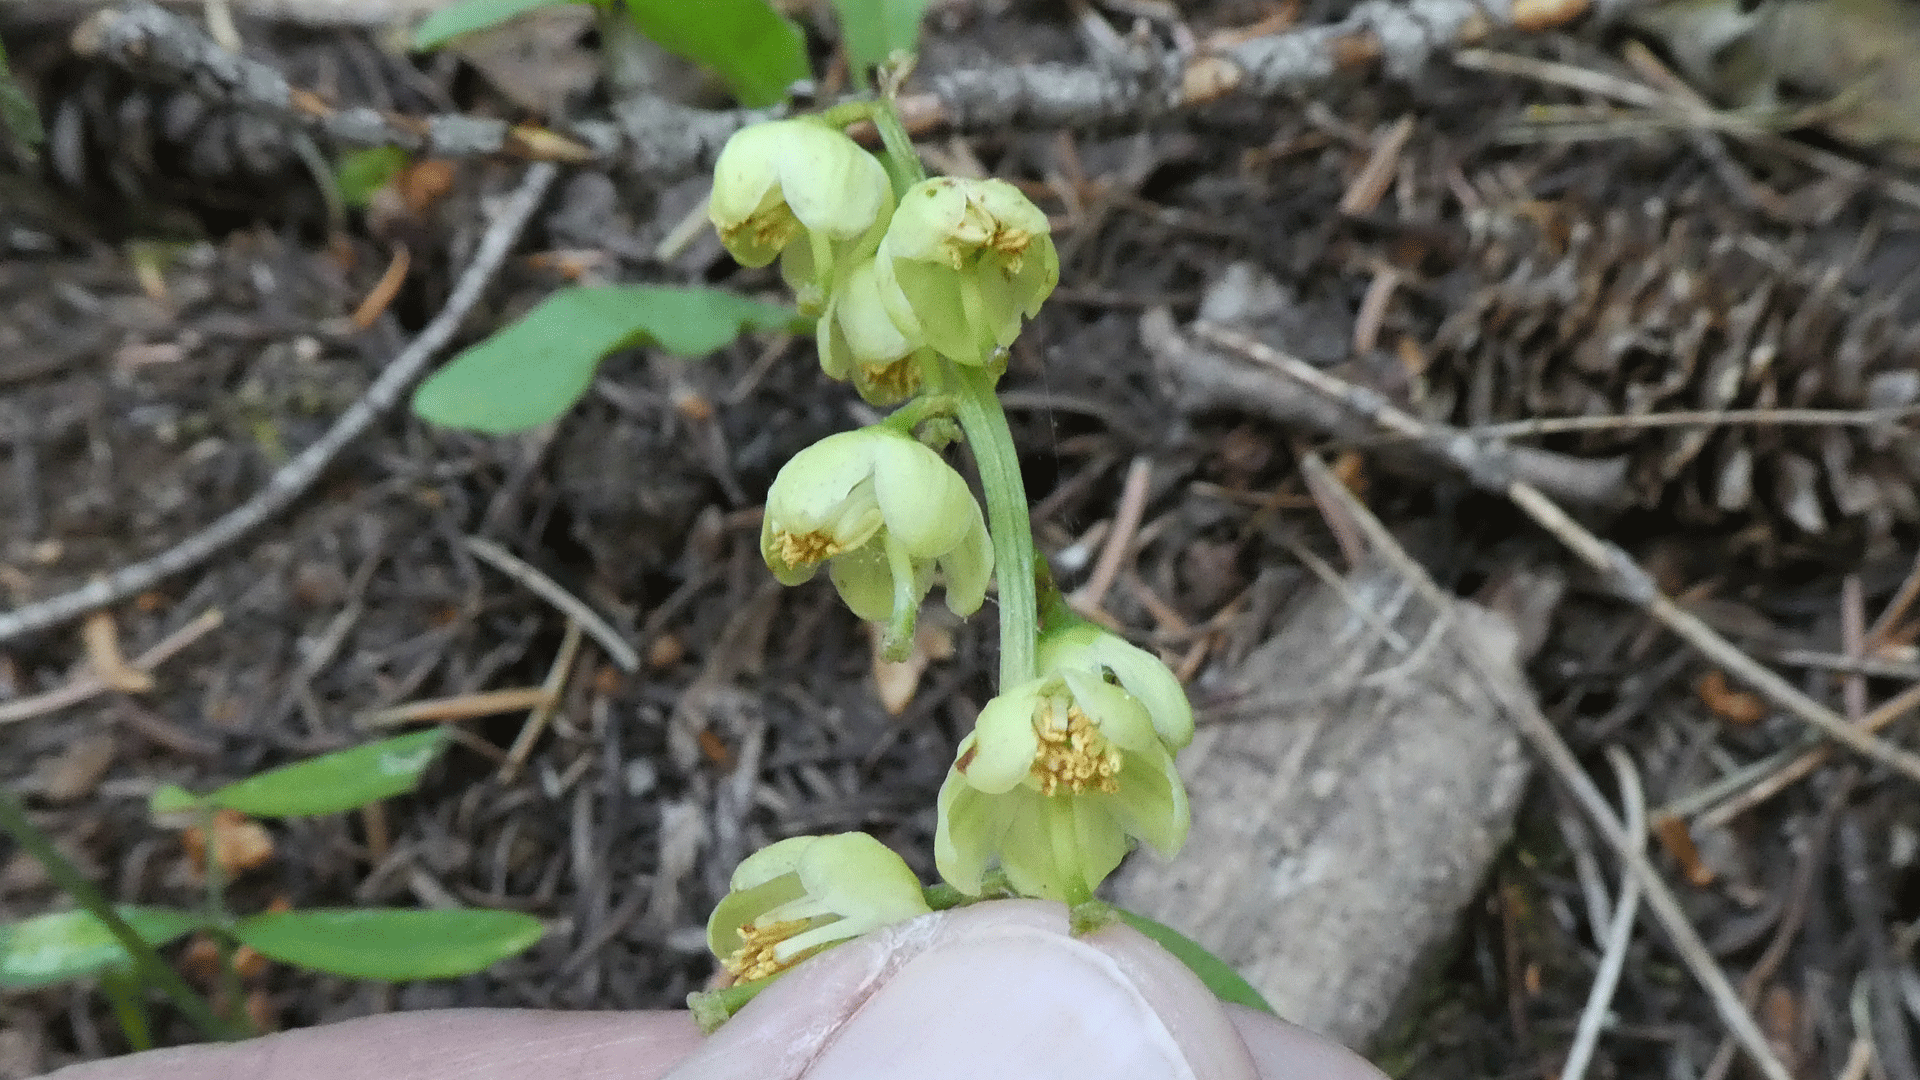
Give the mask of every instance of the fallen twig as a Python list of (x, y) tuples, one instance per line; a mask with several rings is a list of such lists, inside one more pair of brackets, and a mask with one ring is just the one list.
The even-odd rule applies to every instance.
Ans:
[(548, 576), (492, 541), (478, 537), (469, 537), (464, 541), (471, 552), (557, 608), (594, 639), (623, 671), (630, 673), (639, 671), (640, 659), (636, 651), (613, 626), (583, 601), (573, 595)]
[[(1566, 25), (1596, 9), (1623, 10), (1634, 0), (1513, 0), (1512, 4), (1464, 0), (1364, 0), (1339, 22), (1226, 42), (1199, 53), (1130, 51), (1089, 64), (1000, 65), (931, 75), (898, 101), (904, 121), (913, 134), (1061, 128), (1083, 129), (1148, 119), (1229, 98), (1269, 100), (1311, 91), (1341, 73), (1381, 65), (1394, 79), (1414, 78), (1435, 56), (1484, 40), (1501, 27), (1530, 33)], [(505, 154), (534, 159), (623, 167), (656, 180), (684, 177), (709, 166), (728, 137), (746, 124), (779, 115), (783, 110), (704, 110), (649, 97), (620, 103), (613, 122), (583, 122), (562, 131), (455, 114), (415, 119), (366, 108), (336, 109), (318, 95), (292, 86), (272, 67), (219, 48), (197, 25), (148, 2), (136, 2), (95, 15), (74, 32), (75, 51), (101, 57), (143, 77), (187, 84), (206, 98), (274, 117), (345, 145), (388, 145), (441, 157)]]
[[(1792, 1075), (1773, 1052), (1756, 1021), (1644, 851), (1613, 812), (1606, 799), (1552, 724), (1527, 694), (1516, 690), (1487, 667), (1487, 659), (1473, 649), (1456, 649), (1457, 653), (1480, 674), (1482, 683), (1575, 798), (1588, 817), (1640, 883), (1646, 901), (1682, 959), (1713, 1002), (1724, 1023), (1768, 1080), (1792, 1080)], [(1375, 551), (1392, 563), (1437, 610), (1445, 611), (1450, 600), (1421, 565), (1411, 557), (1373, 513), (1334, 478), (1319, 457), (1308, 453), (1301, 458), (1302, 471), (1323, 477), (1325, 489), (1339, 498), (1367, 535)]]
[(396, 404), (449, 339), (478, 300), (519, 235), (557, 171), (552, 164), (531, 166), (513, 195), (488, 228), (469, 265), (438, 314), (318, 440), (281, 468), (257, 494), (192, 536), (150, 558), (121, 568), (79, 588), (0, 614), (0, 643), (55, 625), (126, 598), (197, 565), (284, 510), (314, 482), (338, 452)]
[(1748, 409), (1681, 411), (1634, 415), (1563, 417), (1547, 417), (1483, 425), (1464, 430), (1476, 438), (1503, 439), (1560, 433), (1630, 431), (1671, 427), (1768, 426), (1869, 427), (1920, 417), (1920, 405), (1890, 408), (1851, 410), (1815, 409)]
[(1891, 745), (1856, 727), (1741, 651), (1696, 616), (1675, 604), (1625, 551), (1585, 529), (1531, 483), (1515, 478), (1508, 447), (1476, 440), (1459, 429), (1424, 421), (1398, 408), (1377, 392), (1345, 381), (1246, 336), (1201, 323), (1193, 328), (1199, 337), (1285, 375), (1385, 429), (1415, 441), (1463, 472), (1478, 487), (1502, 494), (1563, 543), (1624, 598), (1631, 601), (1718, 666), (1836, 742), (1920, 782), (1920, 755)]
[[(0, 725), (21, 721), (52, 713), (79, 703), (114, 688), (96, 671), (87, 671), (63, 686), (45, 693), (0, 703)], [(147, 674), (221, 625), (224, 616), (217, 610), (207, 610), (126, 664), (133, 671)]]

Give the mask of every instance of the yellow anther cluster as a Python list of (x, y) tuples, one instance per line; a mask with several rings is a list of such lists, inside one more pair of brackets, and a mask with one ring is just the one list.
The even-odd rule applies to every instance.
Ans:
[(804, 957), (795, 956), (783, 961), (776, 957), (775, 950), (779, 944), (810, 926), (809, 920), (788, 920), (762, 926), (748, 925), (740, 927), (742, 943), (733, 953), (722, 960), (723, 967), (739, 982), (748, 982), (770, 976), (792, 966)]
[(819, 531), (803, 534), (780, 531), (773, 537), (780, 557), (791, 567), (812, 566), (841, 553), (843, 549), (829, 534)]
[(1066, 709), (1066, 725), (1054, 723), (1053, 705), (1036, 716), (1035, 729), (1041, 743), (1032, 766), (1032, 774), (1039, 784), (1043, 795), (1051, 796), (1063, 789), (1076, 795), (1090, 789), (1110, 794), (1118, 791), (1117, 777), (1122, 767), (1122, 753), (1100, 734), (1099, 730), (1076, 705)]
[(865, 384), (869, 392), (884, 399), (901, 400), (917, 392), (921, 383), (921, 368), (910, 356), (890, 364), (861, 366)]

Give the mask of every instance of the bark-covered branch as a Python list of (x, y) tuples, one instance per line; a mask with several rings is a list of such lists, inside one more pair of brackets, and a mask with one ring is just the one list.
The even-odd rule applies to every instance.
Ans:
[[(1308, 92), (1340, 74), (1380, 65), (1393, 79), (1411, 79), (1452, 49), (1481, 42), (1499, 30), (1537, 31), (1567, 24), (1598, 9), (1603, 16), (1633, 0), (1364, 0), (1338, 23), (1274, 33), (1191, 55), (1146, 49), (1081, 65), (1054, 63), (964, 70), (928, 75), (899, 104), (913, 133), (1103, 127), (1145, 120), (1228, 99), (1265, 100)], [(731, 132), (778, 110), (703, 110), (656, 99), (628, 102), (616, 109), (616, 121), (579, 123), (563, 131), (455, 114), (420, 119), (367, 108), (337, 108), (315, 94), (293, 86), (270, 65), (232, 53), (215, 44), (196, 24), (144, 0), (88, 18), (74, 33), (75, 48), (147, 78), (184, 85), (213, 101), (283, 119), (342, 145), (394, 145), (412, 152), (447, 157), (493, 154), (620, 168), (665, 180), (706, 169)]]

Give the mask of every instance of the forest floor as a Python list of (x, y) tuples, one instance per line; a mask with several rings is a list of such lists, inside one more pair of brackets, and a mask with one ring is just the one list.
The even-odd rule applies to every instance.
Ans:
[[(1589, 430), (1508, 433), (1590, 484), (1574, 511), (1693, 613), (1832, 710), (1856, 720), (1918, 680), (1914, 421), (1859, 413), (1914, 403), (1920, 218), (1893, 167), (1818, 130), (1745, 137), (1672, 121), (1614, 126), (1580, 142), (1540, 131), (1538, 106), (1594, 106), (1591, 94), (1440, 58), (1406, 81), (1364, 64), (1288, 100), (1236, 100), (1097, 128), (930, 132), (921, 147), (934, 168), (1017, 181), (1054, 219), (1063, 284), (1013, 349), (1005, 384), (1041, 546), (1068, 587), (1083, 584), (1115, 530), (1133, 530), (1100, 603), (1117, 627), (1164, 653), (1203, 696), (1262, 633), (1246, 599), (1310, 585), (1300, 551), (1343, 560), (1297, 464), (1317, 449), (1447, 590), (1483, 596), (1517, 567), (1553, 567), (1570, 581), (1528, 668), (1540, 707), (1610, 792), (1607, 747), (1627, 750), (1663, 825), (1656, 861), (1794, 1076), (1839, 1076), (1867, 1045), (1887, 1077), (1911, 1080), (1920, 897), (1920, 808), (1909, 779), (1842, 752), (1764, 798), (1740, 794), (1802, 747), (1805, 724), (1675, 640), (1498, 495), (1375, 435), (1286, 420), (1263, 402), (1181, 398), (1141, 326), (1163, 309), (1180, 327), (1207, 313), (1430, 419), (1475, 429), (1544, 417), (1587, 417)], [(80, 621), (0, 643), (0, 778), (79, 865), (123, 903), (192, 902), (199, 884), (177, 834), (149, 820), (145, 796), (163, 782), (197, 789), (373, 737), (384, 710), (559, 681), (546, 732), (521, 745), (527, 709), (451, 721), (457, 743), (418, 792), (368, 812), (274, 823), (271, 857), (234, 883), (231, 906), (466, 905), (530, 911), (552, 928), (534, 949), (467, 979), (382, 986), (268, 967), (247, 982), (250, 1009), (280, 1029), (386, 1010), (478, 1005), (579, 1009), (676, 1007), (711, 974), (703, 923), (740, 857), (783, 835), (863, 828), (932, 877), (933, 796), (995, 670), (992, 621), (928, 619), (917, 693), (886, 701), (867, 634), (822, 582), (782, 589), (761, 564), (758, 508), (774, 472), (795, 451), (872, 413), (818, 370), (810, 341), (768, 334), (689, 363), (639, 349), (614, 356), (566, 419), (530, 435), (490, 438), (438, 431), (397, 410), (346, 446), (290, 510), (94, 622), (133, 658), (186, 627), (191, 643), (153, 668), (151, 690), (37, 698), (87, 678)], [(178, 94), (62, 51), (73, 8), (51, 3), (40, 20), (0, 14), (9, 52), (66, 144), (38, 171), (0, 178), (18, 213), (0, 227), (0, 604), (15, 609), (171, 547), (251, 497), (341, 415), (436, 311), (524, 163), (479, 158), (419, 165), (387, 206), (331, 227), (293, 143), (245, 150), (215, 111), (158, 124)], [(1544, 772), (1506, 849), (1380, 1060), (1435, 1080), (1557, 1075), (1598, 964), (1614, 870)], [(709, 233), (666, 245), (706, 193), (702, 179), (566, 169), (458, 338), (474, 342), (570, 280), (714, 283), (779, 300), (776, 276), (737, 269)], [(467, 60), (397, 57), (374, 28), (308, 28), (243, 17), (242, 39), (301, 85), (407, 112), (527, 109)], [(1658, 928), (1641, 920), (1593, 1076), (1711, 1075), (1724, 1029)], [(921, 72), (1088, 60), (1078, 6), (936, 3)], [(103, 999), (86, 988), (0, 994), (0, 1077), (126, 1050)], [(1272, 33), (1339, 20), (1350, 4), (1218, 2), (1098, 7), (1108, 25), (1155, 40)], [(1639, 42), (1624, 30), (1577, 23), (1567, 30), (1496, 36), (1487, 47), (1677, 94), (1629, 61)], [(640, 659), (626, 671), (591, 641), (567, 649), (568, 617), (473, 551), (472, 536), (503, 546), (605, 618)], [(606, 106), (578, 32), (517, 86), (586, 116)], [(32, 916), (63, 903), (36, 862), (0, 847), (0, 917)], [(1819, 408), (1792, 425), (1726, 417), (1673, 428), (1635, 422), (1651, 412)], [(404, 247), (412, 255), (397, 293), (356, 316)]]

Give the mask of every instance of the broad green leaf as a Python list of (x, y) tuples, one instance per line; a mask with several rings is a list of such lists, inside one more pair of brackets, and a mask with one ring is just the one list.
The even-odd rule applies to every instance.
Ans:
[(743, 106), (758, 107), (784, 102), (788, 86), (811, 75), (804, 39), (798, 28), (774, 10), (766, 0), (627, 0), (627, 8), (636, 28), (664, 48), (711, 68), (727, 83)]
[(545, 930), (539, 920), (518, 912), (477, 910), (316, 909), (265, 913), (240, 920), (232, 929), (236, 939), (270, 958), (311, 970), (353, 978), (391, 981), (457, 977), (478, 972), (497, 961), (525, 950), (540, 938)]
[(857, 80), (864, 81), (867, 70), (887, 60), (894, 51), (915, 52), (927, 0), (832, 0), (838, 17), (850, 67)]
[[(89, 912), (77, 910), (44, 915), (14, 923), (0, 924), (0, 987), (18, 989), (50, 985), (95, 974), (105, 968), (131, 964), (131, 959), (106, 925)], [(122, 906), (115, 909), (145, 942), (158, 947), (201, 925), (202, 919), (195, 913), (169, 908)]]
[(417, 50), (435, 49), (457, 36), (494, 27), (527, 12), (568, 2), (572, 0), (459, 0), (452, 4), (431, 13), (416, 29), (412, 47)]
[(614, 351), (651, 342), (678, 356), (693, 357), (713, 352), (747, 330), (804, 329), (791, 309), (749, 300), (721, 290), (651, 286), (572, 287), (555, 293), (513, 324), (457, 355), (418, 388), (413, 399), (414, 413), (433, 424), (493, 434), (505, 434), (534, 427), (559, 417), (584, 394), (600, 361)]
[(1271, 1014), (1275, 1012), (1261, 995), (1225, 962), (1200, 945), (1171, 928), (1146, 917), (1117, 907), (1112, 910), (1123, 921), (1161, 946), (1187, 966), (1217, 998)]
[(408, 154), (396, 147), (382, 146), (369, 148), (349, 153), (342, 157), (335, 168), (335, 181), (343, 201), (347, 206), (360, 208), (368, 205), (374, 193), (386, 184), (408, 164)]
[(11, 75), (3, 45), (0, 45), (0, 136), (25, 149), (29, 154), (44, 141), (45, 134), (38, 111), (32, 99), (20, 86)]
[(264, 772), (225, 786), (199, 799), (199, 804), (227, 808), (258, 817), (295, 817), (341, 812), (413, 790), (425, 769), (437, 758), (449, 739), (445, 729), (436, 728), (320, 756)]

